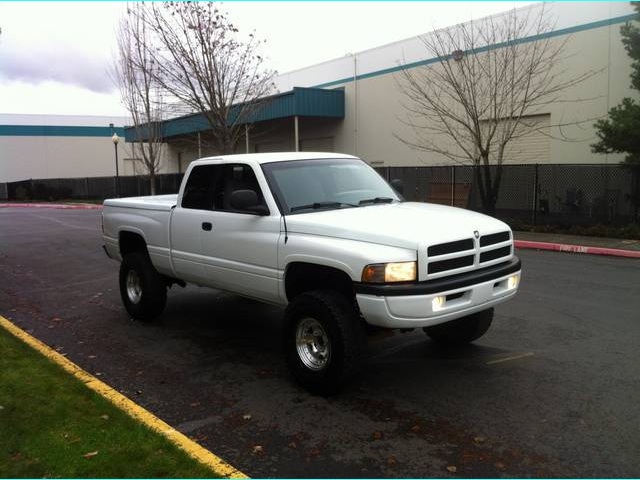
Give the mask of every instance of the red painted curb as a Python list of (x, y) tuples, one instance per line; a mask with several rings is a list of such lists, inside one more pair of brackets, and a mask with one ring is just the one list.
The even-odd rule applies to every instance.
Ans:
[(86, 210), (91, 209), (102, 209), (102, 205), (88, 204), (60, 204), (38, 203), (0, 203), (0, 208), (16, 207), (31, 208), (58, 209), (82, 209)]
[(632, 258), (640, 258), (640, 251), (635, 251), (607, 248), (575, 245), (554, 243), (532, 241), (516, 240), (514, 242), (516, 248), (527, 249), (549, 250), (554, 251), (576, 253), (613, 256)]

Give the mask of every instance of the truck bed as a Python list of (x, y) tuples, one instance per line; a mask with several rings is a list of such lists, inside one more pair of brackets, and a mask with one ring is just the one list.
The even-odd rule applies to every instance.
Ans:
[(144, 196), (136, 197), (132, 197), (112, 199), (106, 199), (103, 204), (110, 207), (131, 208), (150, 210), (169, 211), (177, 204), (177, 194), (173, 194), (169, 195)]

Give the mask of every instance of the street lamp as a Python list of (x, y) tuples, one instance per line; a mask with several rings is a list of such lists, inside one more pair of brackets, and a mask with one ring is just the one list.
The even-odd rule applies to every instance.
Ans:
[(118, 148), (117, 148), (119, 140), (117, 133), (114, 133), (112, 137), (111, 138), (113, 143), (114, 143), (115, 152), (115, 156), (116, 178), (116, 195), (118, 198), (120, 197), (119, 180), (118, 154)]

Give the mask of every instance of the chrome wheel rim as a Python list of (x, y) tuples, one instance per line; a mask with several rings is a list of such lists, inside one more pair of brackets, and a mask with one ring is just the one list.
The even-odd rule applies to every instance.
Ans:
[(331, 356), (331, 345), (327, 334), (323, 326), (316, 319), (310, 318), (304, 318), (298, 324), (296, 330), (296, 347), (298, 355), (304, 366), (312, 370), (320, 370), (326, 367), (330, 360)]
[(136, 304), (140, 302), (142, 295), (142, 288), (140, 282), (140, 278), (136, 271), (131, 270), (127, 273), (126, 284), (126, 289), (128, 298), (131, 303)]

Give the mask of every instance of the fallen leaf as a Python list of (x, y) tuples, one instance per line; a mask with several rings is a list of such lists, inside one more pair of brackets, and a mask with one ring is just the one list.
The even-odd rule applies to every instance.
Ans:
[(297, 444), (294, 442), (290, 442), (288, 445), (289, 448), (295, 449), (297, 448)]
[(319, 449), (317, 448), (311, 448), (307, 450), (306, 454), (310, 457), (318, 457), (320, 454), (321, 453)]
[(377, 431), (373, 433), (372, 437), (374, 441), (377, 440), (381, 440), (383, 437), (383, 433), (379, 431)]
[(452, 465), (446, 467), (447, 471), (451, 473), (456, 473), (457, 471), (457, 467)]
[(397, 459), (393, 456), (392, 456), (388, 458), (386, 463), (387, 463), (388, 466), (392, 467), (398, 464)]
[(505, 468), (505, 464), (501, 462), (495, 462), (494, 466), (498, 469), (501, 470)]
[(482, 436), (477, 436), (472, 440), (477, 443), (484, 443), (486, 440), (486, 438)]
[(98, 455), (98, 451), (92, 451), (94, 452), (90, 452), (83, 455), (84, 458), (88, 459), (97, 455)]
[(414, 433), (417, 433), (421, 431), (421, 427), (418, 425), (414, 425), (411, 427), (411, 431)]

